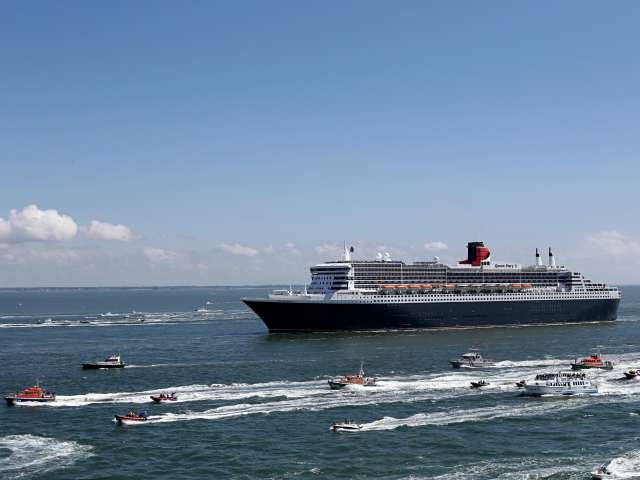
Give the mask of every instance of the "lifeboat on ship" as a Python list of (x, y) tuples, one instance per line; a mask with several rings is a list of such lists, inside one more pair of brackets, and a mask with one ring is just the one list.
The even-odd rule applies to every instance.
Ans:
[(30, 402), (37, 402), (42, 403), (55, 401), (56, 397), (55, 393), (44, 389), (37, 383), (35, 386), (27, 388), (15, 394), (5, 397), (5, 399), (9, 405), (14, 405), (15, 403)]
[(147, 421), (148, 417), (146, 412), (141, 412), (137, 414), (132, 411), (124, 415), (114, 415), (115, 421), (120, 425), (138, 424)]
[(176, 392), (173, 392), (169, 394), (163, 392), (158, 395), (151, 395), (150, 398), (156, 403), (168, 402), (173, 401), (177, 401), (177, 397), (175, 393)]
[(571, 365), (572, 370), (591, 369), (598, 369), (613, 370), (613, 363), (609, 361), (604, 361), (599, 353), (593, 353), (588, 357), (581, 359), (576, 359)]
[(372, 387), (377, 385), (377, 378), (373, 377), (365, 377), (364, 369), (361, 363), (361, 368), (357, 374), (347, 375), (337, 378), (329, 380), (328, 383), (331, 389), (335, 390), (344, 388), (348, 385), (358, 385), (366, 387)]

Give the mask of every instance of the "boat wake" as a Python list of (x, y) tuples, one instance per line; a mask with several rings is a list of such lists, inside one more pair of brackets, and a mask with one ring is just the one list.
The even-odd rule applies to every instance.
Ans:
[(331, 393), (324, 382), (319, 381), (303, 382), (297, 382), (277, 381), (273, 382), (253, 384), (234, 384), (228, 385), (216, 384), (206, 385), (170, 386), (165, 388), (136, 392), (92, 393), (81, 395), (57, 396), (55, 402), (50, 402), (46, 406), (67, 407), (76, 407), (104, 403), (151, 403), (150, 396), (159, 394), (163, 392), (175, 392), (178, 398), (174, 403), (204, 401), (232, 401), (253, 398), (273, 398), (277, 397), (288, 398), (314, 397), (318, 395), (330, 395)]
[(611, 479), (640, 479), (640, 450), (634, 450), (624, 455), (611, 460), (607, 466), (607, 470), (611, 472)]
[(246, 317), (247, 312), (243, 310), (212, 310), (203, 315), (202, 313), (190, 312), (132, 312), (114, 313), (110, 312), (81, 315), (77, 314), (67, 314), (53, 315), (45, 317), (36, 315), (12, 316), (0, 316), (0, 328), (43, 328), (66, 327), (97, 327), (141, 325), (199, 324), (219, 320), (232, 320)]
[(0, 448), (10, 451), (9, 456), (0, 459), (0, 477), (7, 480), (21, 478), (25, 476), (40, 476), (50, 471), (69, 466), (80, 459), (92, 456), (92, 447), (81, 445), (72, 441), (62, 441), (52, 438), (29, 435), (11, 435), (0, 438)]
[[(481, 480), (539, 480), (552, 478), (585, 479), (590, 465), (598, 462), (597, 458), (588, 456), (572, 457), (552, 457), (548, 456), (540, 457), (531, 456), (502, 461), (488, 460), (472, 464), (456, 466), (454, 471), (428, 478), (432, 480), (464, 480), (468, 479)], [(414, 476), (412, 480), (418, 480)]]
[[(166, 386), (161, 388), (136, 392), (90, 393), (75, 395), (58, 395), (56, 401), (46, 405), (56, 407), (74, 407), (100, 403), (150, 403), (150, 395), (156, 395), (162, 392), (176, 392), (178, 399), (176, 403), (207, 401), (228, 402), (252, 398), (269, 400), (274, 398), (295, 399), (308, 398), (330, 404), (337, 399), (350, 398), (354, 405), (370, 399), (375, 402), (411, 402), (429, 400), (435, 400), (491, 394), (507, 394), (517, 395), (520, 391), (515, 388), (515, 383), (522, 379), (530, 379), (542, 370), (553, 371), (568, 362), (564, 360), (545, 359), (520, 362), (510, 362), (509, 366), (502, 369), (490, 368), (482, 370), (447, 371), (422, 375), (379, 376), (377, 387), (365, 387), (351, 384), (338, 392), (330, 391), (325, 380), (321, 379), (299, 382), (283, 380), (252, 384), (198, 384), (182, 386)], [(588, 372), (589, 377), (599, 385), (600, 395), (625, 395), (640, 393), (640, 381), (621, 381), (621, 372), (599, 370)], [(470, 389), (470, 381), (485, 379), (489, 384), (480, 390)], [(130, 365), (126, 368), (147, 368), (172, 366), (176, 364)], [(630, 366), (640, 362), (636, 360), (626, 360)], [(548, 368), (538, 366), (547, 362)], [(639, 358), (637, 354), (633, 358)]]
[(361, 425), (363, 431), (380, 430), (392, 430), (402, 427), (420, 427), (434, 425), (447, 425), (451, 424), (492, 420), (499, 418), (545, 415), (549, 412), (556, 412), (582, 408), (593, 403), (588, 401), (575, 398), (561, 402), (538, 403), (526, 405), (502, 405), (491, 407), (453, 411), (449, 410), (429, 413), (419, 413), (406, 418), (385, 417), (376, 421)]

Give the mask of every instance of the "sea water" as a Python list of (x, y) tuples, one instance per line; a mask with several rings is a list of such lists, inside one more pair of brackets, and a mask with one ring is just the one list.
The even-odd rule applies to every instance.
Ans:
[[(624, 370), (640, 367), (640, 287), (622, 287), (623, 298), (617, 322), (562, 326), (510, 327), (457, 330), (297, 334), (269, 334), (260, 320), (241, 302), (241, 298), (267, 295), (268, 288), (25, 289), (0, 291), (0, 394), (31, 386), (37, 380), (58, 395), (55, 402), (45, 405), (0, 406), (0, 479), (118, 479), (289, 478), (474, 479), (587, 479), (598, 465), (606, 463), (617, 478), (640, 478), (640, 381), (622, 381)], [(528, 398), (520, 396), (514, 382), (568, 367), (571, 360), (590, 354), (594, 348), (616, 364), (613, 371), (588, 371), (601, 393), (588, 396)], [(353, 386), (337, 391), (328, 389), (328, 378), (357, 371), (363, 361), (367, 375), (378, 377), (378, 387)], [(497, 364), (484, 370), (452, 370), (448, 361), (475, 347)], [(120, 352), (128, 367), (121, 370), (81, 370), (81, 363)], [(116, 426), (112, 415), (147, 411), (150, 420), (137, 426)], [(331, 421), (349, 419), (363, 425), (357, 434), (330, 433)], [(178, 402), (152, 404), (150, 394), (176, 391)], [(470, 389), (470, 381), (483, 379), (491, 383), (480, 390)], [(210, 301), (207, 312), (194, 312)]]

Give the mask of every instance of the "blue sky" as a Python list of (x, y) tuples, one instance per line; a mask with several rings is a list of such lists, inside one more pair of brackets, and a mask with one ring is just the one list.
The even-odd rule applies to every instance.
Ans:
[[(428, 2), (186, 2), (70, 2), (5, 2), (0, 17), (0, 172), (0, 286), (65, 285), (236, 284), (304, 281), (309, 264), (334, 257), (343, 239), (355, 244), (361, 257), (383, 250), (412, 261), (438, 254), (450, 263), (463, 257), (466, 241), (480, 239), (491, 245), (495, 258), (530, 263), (533, 248), (553, 245), (559, 261), (602, 280), (640, 283), (639, 173), (640, 4), (636, 2)], [(78, 227), (65, 230), (64, 214)]]

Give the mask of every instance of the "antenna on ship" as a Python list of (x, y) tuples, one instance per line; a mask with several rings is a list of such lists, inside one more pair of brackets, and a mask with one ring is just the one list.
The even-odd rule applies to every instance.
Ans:
[(551, 250), (551, 247), (549, 247), (549, 254), (548, 252), (549, 257), (548, 266), (552, 268), (556, 268), (556, 264), (554, 256)]
[(351, 261), (351, 252), (353, 251), (353, 247), (350, 248), (352, 249), (348, 249), (346, 245), (346, 241), (344, 242), (343, 243), (344, 247), (344, 251), (343, 258), (344, 256), (344, 261)]
[(536, 261), (535, 265), (538, 266), (542, 266), (542, 261), (539, 253), (538, 248), (536, 248), (535, 257), (536, 257)]

